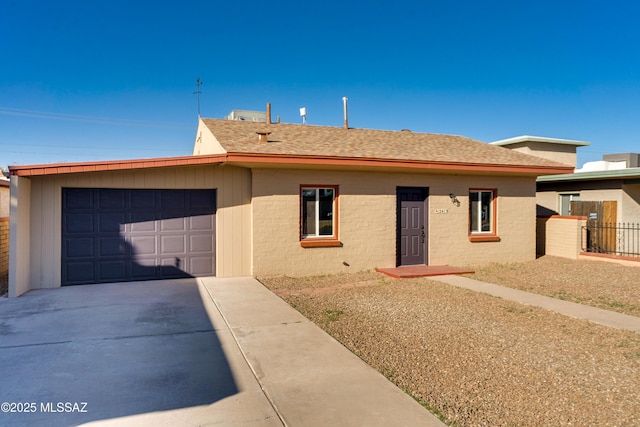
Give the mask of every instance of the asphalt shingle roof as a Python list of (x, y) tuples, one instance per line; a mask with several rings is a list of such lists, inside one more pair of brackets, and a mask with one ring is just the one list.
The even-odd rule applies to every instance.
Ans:
[[(274, 154), (350, 158), (357, 158), (473, 164), (530, 166), (537, 167), (568, 167), (563, 164), (521, 153), (505, 148), (488, 144), (462, 136), (396, 131), (377, 130), (294, 124), (281, 124), (213, 119), (201, 119), (228, 153)], [(259, 142), (258, 132), (269, 132), (268, 142)]]

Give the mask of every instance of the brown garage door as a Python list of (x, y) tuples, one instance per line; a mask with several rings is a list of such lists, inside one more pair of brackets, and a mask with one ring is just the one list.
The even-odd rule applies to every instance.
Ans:
[(111, 189), (62, 188), (62, 285), (71, 285), (215, 275), (215, 228), (216, 190)]

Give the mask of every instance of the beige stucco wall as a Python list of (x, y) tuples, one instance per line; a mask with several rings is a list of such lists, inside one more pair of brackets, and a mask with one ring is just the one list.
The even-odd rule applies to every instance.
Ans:
[(577, 162), (576, 146), (568, 144), (559, 144), (540, 142), (529, 141), (521, 143), (513, 144), (505, 147), (522, 153), (532, 155), (554, 161), (575, 167)]
[(4, 185), (5, 180), (3, 183), (0, 183), (0, 218), (9, 217), (10, 209), (10, 189), (9, 185)]
[(640, 186), (633, 186), (629, 185), (621, 189), (617, 188), (607, 189), (590, 189), (559, 191), (542, 191), (537, 193), (536, 198), (539, 205), (549, 209), (558, 213), (560, 212), (560, 194), (578, 193), (580, 196), (580, 201), (616, 201), (616, 222), (640, 222), (640, 188), (635, 188)]
[(553, 216), (555, 217), (538, 218), (538, 245), (540, 254), (562, 257), (573, 259), (578, 259), (581, 250), (582, 234), (583, 232), (582, 227), (586, 225), (586, 219), (568, 216)]
[(9, 247), (9, 297), (15, 297), (31, 289), (31, 246), (32, 248), (30, 223), (31, 219), (31, 181), (26, 178), (12, 176), (11, 181), (10, 216)]
[(207, 126), (199, 119), (197, 132), (194, 144), (193, 155), (221, 154), (226, 152), (224, 149)]
[[(535, 179), (528, 178), (363, 172), (259, 169), (254, 169), (252, 177), (253, 187), (252, 215), (253, 221), (253, 274), (257, 276), (285, 274), (290, 275), (305, 275), (367, 270), (379, 267), (392, 267), (396, 265), (396, 186), (429, 187), (428, 246), (429, 265), (466, 265), (493, 262), (527, 261), (535, 258)], [(339, 185), (339, 237), (343, 247), (321, 248), (301, 248), (299, 242), (299, 188), (301, 184), (312, 185)], [(468, 238), (468, 188), (498, 188), (497, 211), (499, 242), (470, 242)], [(455, 207), (449, 196), (452, 192), (462, 203)]]
[(640, 184), (635, 184), (631, 185), (623, 185), (623, 193), (621, 199), (620, 207), (621, 215), (619, 215), (618, 222), (640, 224)]
[[(217, 276), (224, 277), (251, 275), (251, 248), (250, 217), (251, 175), (250, 170), (228, 166), (204, 165), (187, 167), (164, 168), (73, 174), (26, 178), (19, 179), (30, 186), (30, 196), (23, 195), (20, 187), (20, 212), (26, 211), (30, 217), (30, 240), (23, 229), (14, 237), (22, 242), (26, 238), (30, 247), (25, 258), (29, 264), (29, 289), (59, 287), (61, 279), (61, 189), (65, 187), (110, 188), (202, 189), (217, 189), (216, 238), (216, 264)], [(23, 271), (18, 280), (23, 280), (26, 276)], [(29, 202), (23, 204), (23, 198)]]
[(559, 202), (559, 193), (554, 191), (544, 191), (536, 193), (536, 201), (538, 205), (544, 208), (554, 212), (558, 214), (560, 209)]

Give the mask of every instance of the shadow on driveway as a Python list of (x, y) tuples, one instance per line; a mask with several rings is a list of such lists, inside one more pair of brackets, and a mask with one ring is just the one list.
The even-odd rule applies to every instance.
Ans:
[(146, 413), (211, 404), (239, 392), (230, 367), (201, 300), (196, 279), (173, 280), (77, 286), (31, 291), (21, 297), (0, 301), (0, 402), (15, 403), (12, 409), (32, 412), (0, 413), (0, 426), (25, 425), (65, 426)]

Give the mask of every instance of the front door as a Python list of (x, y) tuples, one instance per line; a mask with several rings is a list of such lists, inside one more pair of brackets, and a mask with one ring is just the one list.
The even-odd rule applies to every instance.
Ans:
[(397, 223), (398, 227), (397, 234), (397, 264), (401, 266), (427, 264), (427, 231), (426, 208), (428, 196), (428, 188), (404, 187), (397, 188)]

